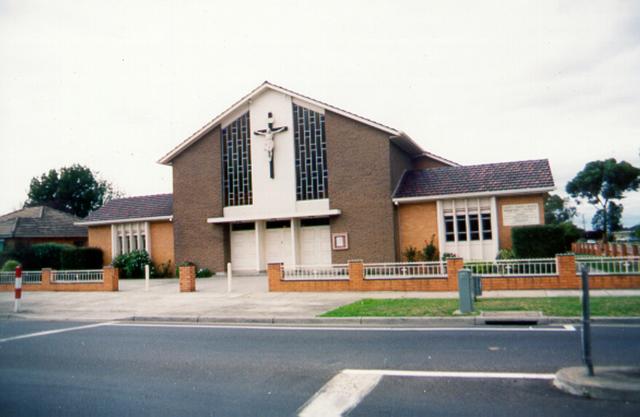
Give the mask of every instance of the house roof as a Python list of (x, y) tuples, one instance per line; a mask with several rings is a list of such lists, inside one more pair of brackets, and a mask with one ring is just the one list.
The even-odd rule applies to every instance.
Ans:
[(537, 160), (519, 161), (465, 166), (445, 167), (406, 171), (401, 180), (394, 194), (393, 198), (397, 200), (423, 197), (448, 196), (462, 194), (476, 194), (515, 191), (549, 191), (555, 187), (548, 160)]
[[(373, 127), (385, 132), (389, 134), (396, 144), (407, 152), (417, 155), (425, 152), (416, 142), (403, 132), (383, 124), (364, 117), (303, 95), (293, 91), (266, 81), (260, 85), (202, 127), (182, 142), (160, 159), (157, 161), (161, 164), (170, 165), (172, 160), (186, 149), (213, 129), (226, 117), (258, 95), (268, 89), (280, 92), (310, 103), (324, 109)], [(455, 163), (434, 154), (429, 154), (430, 157), (449, 165), (456, 165)]]
[(172, 219), (173, 205), (173, 198), (172, 194), (159, 194), (153, 195), (130, 197), (110, 200), (97, 210), (90, 213), (86, 218), (79, 221), (75, 224), (86, 225), (107, 224), (131, 221), (168, 220)]
[(66, 237), (70, 238), (83, 237), (87, 237), (87, 228), (73, 224), (81, 219), (80, 218), (64, 212), (45, 206), (37, 206), (35, 207), (29, 207), (0, 216), (0, 238), (59, 238)]

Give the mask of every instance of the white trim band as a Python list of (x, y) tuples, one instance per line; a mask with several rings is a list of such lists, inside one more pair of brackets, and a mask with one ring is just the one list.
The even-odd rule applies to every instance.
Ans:
[(168, 216), (146, 217), (139, 218), (123, 219), (106, 220), (90, 221), (86, 221), (74, 222), (74, 225), (79, 226), (107, 225), (124, 223), (143, 222), (149, 222), (166, 220), (171, 221), (173, 220), (173, 216), (172, 215)]
[(541, 187), (539, 188), (534, 188), (518, 189), (494, 191), (476, 192), (452, 194), (445, 194), (429, 196), (409, 197), (393, 198), (392, 201), (397, 204), (423, 202), (438, 200), (462, 198), (472, 197), (493, 196), (518, 195), (525, 194), (530, 194), (547, 192), (555, 190), (555, 187)]
[(281, 220), (316, 217), (327, 217), (341, 215), (341, 210), (337, 209), (327, 210), (314, 212), (292, 213), (277, 215), (253, 215), (235, 216), (221, 217), (207, 218), (207, 223), (224, 223), (243, 222), (267, 220)]

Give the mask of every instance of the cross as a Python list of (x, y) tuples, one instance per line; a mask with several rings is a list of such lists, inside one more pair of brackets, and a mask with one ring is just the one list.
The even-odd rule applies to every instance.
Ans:
[(289, 129), (285, 126), (279, 127), (273, 127), (274, 118), (270, 111), (268, 114), (267, 129), (263, 129), (255, 131), (254, 134), (265, 137), (265, 150), (267, 153), (269, 162), (270, 170), (270, 178), (274, 179), (274, 169), (273, 154), (275, 145), (274, 138), (275, 134), (286, 131)]

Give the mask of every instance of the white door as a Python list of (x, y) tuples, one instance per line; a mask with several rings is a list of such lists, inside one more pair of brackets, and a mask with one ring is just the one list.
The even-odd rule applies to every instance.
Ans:
[(327, 265), (331, 264), (331, 241), (330, 226), (309, 226), (300, 228), (300, 257), (302, 265)]
[(280, 228), (270, 228), (266, 229), (265, 240), (265, 259), (267, 264), (272, 263), (278, 263), (282, 262), (288, 266), (292, 264), (291, 260), (292, 256), (291, 235), (291, 229), (288, 227), (284, 227)]
[(231, 261), (233, 270), (241, 271), (242, 270), (256, 270), (256, 245), (255, 230), (241, 230), (239, 231), (231, 231)]

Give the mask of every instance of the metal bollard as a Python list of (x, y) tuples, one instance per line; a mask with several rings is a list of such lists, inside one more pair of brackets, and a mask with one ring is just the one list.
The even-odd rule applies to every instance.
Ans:
[(588, 266), (582, 265), (581, 270), (582, 292), (582, 334), (581, 332), (583, 361), (587, 369), (588, 376), (594, 376), (594, 369), (592, 360), (591, 349), (590, 307), (589, 290), (589, 279)]
[(22, 269), (21, 265), (17, 265), (15, 269), (15, 294), (14, 292), (15, 299), (14, 312), (18, 313), (20, 308), (20, 303), (22, 291)]

